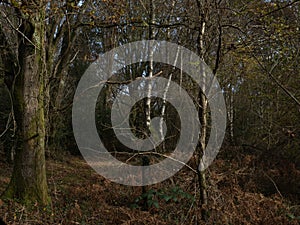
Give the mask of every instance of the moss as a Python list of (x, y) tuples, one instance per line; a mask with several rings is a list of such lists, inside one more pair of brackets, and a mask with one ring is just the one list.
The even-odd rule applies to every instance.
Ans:
[(14, 191), (12, 186), (10, 184), (8, 187), (1, 196), (0, 198), (4, 200), (11, 199), (13, 199), (14, 195)]

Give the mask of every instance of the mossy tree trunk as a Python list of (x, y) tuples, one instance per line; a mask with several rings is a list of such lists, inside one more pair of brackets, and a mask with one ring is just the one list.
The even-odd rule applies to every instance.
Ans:
[(10, 183), (3, 196), (5, 198), (14, 198), (18, 199), (22, 202), (28, 204), (35, 202), (39, 202), (43, 205), (48, 204), (50, 200), (47, 187), (45, 161), (45, 128), (44, 105), (44, 99), (46, 70), (45, 47), (45, 27), (44, 22), (43, 9), (39, 9), (37, 12), (27, 16), (23, 20), (20, 29), (20, 42), (18, 50), (19, 71), (15, 76), (15, 81), (13, 89), (13, 95), (15, 115), (17, 126), (17, 146), (15, 159), (13, 173)]

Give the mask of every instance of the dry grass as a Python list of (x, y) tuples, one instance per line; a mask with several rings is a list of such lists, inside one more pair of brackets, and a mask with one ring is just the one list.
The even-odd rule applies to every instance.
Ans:
[[(209, 217), (207, 223), (201, 222), (200, 211), (197, 205), (197, 187), (193, 172), (186, 168), (181, 171), (172, 178), (161, 183), (147, 187), (148, 190), (162, 190), (166, 192), (176, 186), (181, 190), (193, 196), (195, 200), (178, 196), (178, 201), (165, 201), (157, 196), (153, 199), (159, 204), (158, 208), (151, 206), (147, 211), (143, 211), (135, 201), (142, 193), (142, 187), (131, 187), (113, 183), (105, 179), (93, 171), (81, 158), (72, 156), (59, 161), (47, 160), (48, 182), (53, 204), (45, 208), (41, 207), (37, 204), (27, 208), (16, 202), (10, 201), (6, 202), (0, 201), (0, 216), (9, 224), (95, 224), (115, 225), (120, 224), (126, 225), (133, 224), (139, 225), (146, 224), (239, 224), (299, 224), (300, 218), (299, 194), (300, 172), (291, 164), (278, 161), (271, 163), (249, 154), (240, 154), (233, 157), (221, 157), (226, 159), (217, 159), (210, 168), (208, 172), (209, 182), (209, 203), (206, 207), (209, 213)], [(0, 160), (0, 192), (4, 190), (9, 181), (12, 167)]]

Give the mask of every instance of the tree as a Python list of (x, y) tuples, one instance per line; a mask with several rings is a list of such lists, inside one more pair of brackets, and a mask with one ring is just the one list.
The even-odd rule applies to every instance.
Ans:
[(64, 92), (64, 87), (70, 63), (75, 54), (73, 48), (79, 29), (85, 26), (91, 26), (92, 13), (86, 9), (90, 1), (79, 2), (43, 0), (45, 1), (3, 1), (0, 5), (1, 15), (0, 19), (1, 23), (0, 32), (5, 51), (0, 52), (5, 66), (5, 79), (11, 93), (13, 101), (14, 116), (17, 127), (17, 146), (13, 174), (9, 185), (2, 197), (9, 198), (17, 198), (27, 203), (36, 201), (46, 205), (50, 200), (47, 189), (45, 161), (45, 136), (51, 132), (56, 133), (49, 124), (56, 122), (50, 116), (56, 113), (61, 105), (61, 98)]
[(278, 149), (278, 154), (283, 154), (283, 148), (288, 156), (293, 151), (291, 155), (295, 156), (294, 148), (299, 145), (298, 141), (286, 134), (286, 132), (297, 133), (298, 121), (297, 116), (298, 112), (299, 102), (297, 87), (299, 87), (297, 63), (299, 47), (299, 25), (293, 21), (299, 21), (299, 1), (261, 1), (257, 2), (253, 2), (245, 7), (234, 6), (242, 9), (236, 13), (238, 16), (232, 27), (235, 32), (236, 37), (234, 51), (230, 55), (234, 57), (238, 65), (234, 66), (240, 70), (238, 80), (233, 81), (234, 89), (232, 94), (235, 96), (235, 109), (236, 115), (235, 124), (236, 138), (239, 144), (243, 144), (253, 146), (259, 146), (261, 149), (272, 150)]
[[(45, 59), (46, 55), (45, 48), (45, 26), (44, 22), (45, 18), (46, 6), (41, 2), (37, 3), (31, 2), (30, 8), (24, 8), (15, 1), (13, 8), (9, 11), (16, 15), (20, 21), (20, 28), (17, 29), (17, 40), (19, 44), (15, 52), (10, 52), (5, 59), (5, 65), (14, 65), (13, 67), (6, 72), (5, 76), (13, 76), (13, 82), (8, 84), (13, 96), (13, 100), (14, 112), (17, 125), (17, 142), (16, 155), (13, 173), (10, 183), (4, 194), (4, 197), (21, 199), (26, 203), (37, 201), (47, 205), (49, 198), (47, 187), (45, 161), (45, 127), (44, 104), (45, 82), (46, 74)], [(4, 11), (5, 5), (1, 5), (1, 12), (2, 20), (10, 21)], [(2, 25), (1, 34), (6, 33)], [(14, 26), (13, 21), (9, 26)], [(14, 60), (18, 61), (16, 66)]]

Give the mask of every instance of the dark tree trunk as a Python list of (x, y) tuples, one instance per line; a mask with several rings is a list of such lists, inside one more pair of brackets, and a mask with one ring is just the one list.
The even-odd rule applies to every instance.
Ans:
[(13, 96), (15, 116), (17, 124), (17, 143), (13, 174), (9, 185), (3, 196), (5, 198), (16, 198), (27, 204), (34, 202), (38, 202), (42, 204), (47, 204), (50, 200), (47, 188), (45, 161), (45, 131), (44, 108), (44, 91), (45, 89), (44, 82), (46, 74), (45, 63), (44, 29), (42, 13), (35, 15), (35, 21), (28, 22), (24, 20), (20, 30), (24, 35), (20, 35), (19, 56), (19, 71), (15, 76), (15, 81), (12, 92)]

